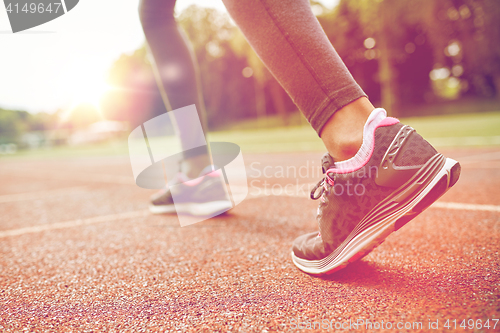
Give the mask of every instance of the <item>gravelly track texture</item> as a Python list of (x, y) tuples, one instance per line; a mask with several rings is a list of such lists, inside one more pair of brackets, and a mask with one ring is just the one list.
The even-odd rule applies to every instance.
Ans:
[[(212, 331), (253, 332), (286, 331), (301, 327), (308, 332), (345, 327), (350, 331), (387, 331), (389, 321), (395, 330), (398, 323), (414, 326), (407, 331), (429, 331), (429, 323), (436, 331), (453, 331), (466, 319), (467, 331), (488, 331), (478, 328), (478, 320), (489, 321), (491, 332), (496, 319), (500, 319), (500, 211), (447, 209), (432, 207), (390, 237), (367, 257), (326, 278), (312, 277), (297, 270), (290, 259), (291, 242), (299, 235), (316, 230), (314, 215), (317, 203), (305, 197), (267, 196), (248, 199), (227, 214), (181, 229), (176, 216), (155, 216), (144, 213), (151, 192), (134, 186), (127, 157), (48, 160), (2, 160), (0, 168), (0, 332), (33, 331)], [(500, 206), (500, 150), (448, 150), (447, 155), (463, 162), (462, 179), (439, 201)], [(296, 178), (279, 173), (279, 166), (304, 166), (300, 184), (317, 181), (320, 154), (310, 154), (244, 155), (248, 170), (251, 193), (266, 180), (269, 184), (296, 184)], [(138, 211), (133, 216), (83, 224), (74, 221), (119, 214)], [(52, 228), (55, 223), (70, 222), (68, 227)], [(6, 231), (20, 229), (18, 235), (6, 235)], [(268, 178), (258, 174), (266, 165)], [(469, 320), (474, 319), (474, 329), (469, 330)], [(352, 326), (363, 319), (366, 325)], [(37, 226), (49, 227), (44, 230), (33, 230)], [(448, 318), (451, 330), (444, 327)], [(494, 331), (500, 331), (499, 322)]]

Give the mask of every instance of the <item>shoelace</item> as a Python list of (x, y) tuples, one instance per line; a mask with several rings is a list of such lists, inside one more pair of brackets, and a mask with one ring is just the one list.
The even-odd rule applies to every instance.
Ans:
[[(310, 194), (310, 198), (314, 200), (316, 200), (320, 198), (323, 194), (326, 189), (326, 185), (327, 183), (332, 186), (334, 186), (334, 177), (330, 177), (328, 174), (328, 170), (322, 179), (315, 185)], [(316, 191), (317, 193), (319, 188), (320, 189), (319, 194), (316, 195)]]

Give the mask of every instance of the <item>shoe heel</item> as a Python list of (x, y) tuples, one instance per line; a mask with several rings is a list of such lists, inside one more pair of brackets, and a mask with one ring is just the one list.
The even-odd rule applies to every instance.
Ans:
[(431, 191), (419, 202), (412, 208), (412, 210), (397, 220), (394, 226), (395, 231), (399, 230), (402, 227), (418, 215), (427, 208), (447, 191), (448, 187), (448, 176), (444, 174), (441, 178)]
[(450, 178), (448, 187), (450, 188), (455, 185), (459, 178), (461, 173), (461, 167), (459, 162), (458, 162), (451, 168), (450, 173)]
[(444, 174), (441, 178), (432, 189), (412, 210), (396, 221), (394, 227), (396, 232), (398, 230), (426, 209), (448, 191), (451, 187), (455, 185), (459, 178), (461, 170), (461, 165), (457, 162), (453, 166), (448, 173)]

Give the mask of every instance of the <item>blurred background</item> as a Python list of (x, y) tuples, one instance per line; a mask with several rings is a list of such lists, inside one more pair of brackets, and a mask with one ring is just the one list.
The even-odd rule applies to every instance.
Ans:
[[(430, 119), (423, 131), (437, 121), (427, 116), (449, 116), (463, 127), (443, 129), (452, 135), (468, 137), (487, 136), (490, 144), (500, 144), (499, 115), (500, 103), (500, 1), (496, 0), (311, 0), (312, 9), (332, 43), (355, 78), (376, 106), (384, 106), (392, 116)], [(90, 76), (84, 73), (92, 63), (81, 65), (82, 75), (72, 75), (72, 80), (63, 83), (73, 91), (69, 100), (56, 91), (44, 97), (49, 101), (43, 105), (34, 103), (36, 92), (13, 87), (10, 94), (4, 87), (0, 93), (0, 155), (17, 155), (36, 150), (63, 147), (93, 147), (97, 144), (110, 144), (117, 153), (126, 152), (126, 139), (130, 130), (155, 116), (166, 112), (154, 79), (143, 36), (136, 47), (115, 47), (112, 61)], [(176, 9), (177, 19), (191, 41), (200, 66), (204, 96), (207, 107), (209, 127), (216, 139), (224, 133), (239, 133), (233, 142), (255, 135), (254, 129), (267, 130), (266, 138), (289, 135), (287, 141), (312, 142), (317, 138), (287, 95), (258, 58), (224, 9), (221, 2), (179, 0)], [(129, 27), (137, 37), (142, 35), (136, 7), (126, 14), (135, 19)], [(467, 130), (480, 112), (484, 114), (482, 126)], [(45, 74), (45, 81), (37, 83), (50, 90), (54, 79)], [(14, 79), (0, 73), (0, 80), (7, 88)], [(98, 58), (101, 45), (96, 43), (91, 51), (94, 58)], [(321, 149), (317, 142), (304, 145), (304, 149)], [(53, 77), (61, 76), (69, 67), (60, 66)], [(79, 67), (73, 63), (69, 70)]]

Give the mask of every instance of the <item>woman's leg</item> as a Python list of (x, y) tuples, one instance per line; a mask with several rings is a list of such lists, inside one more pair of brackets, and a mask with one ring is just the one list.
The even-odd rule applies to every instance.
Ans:
[(353, 78), (328, 39), (318, 21), (312, 12), (308, 0), (223, 0), (229, 12), (261, 59), (288, 93), (322, 139), (329, 153), (337, 160), (347, 159), (355, 155), (361, 145), (363, 137), (363, 127), (369, 115), (375, 109)]
[[(205, 105), (204, 104), (196, 59), (182, 30), (177, 24), (174, 17), (175, 0), (141, 0), (139, 10), (140, 18), (149, 48), (155, 61), (153, 67), (159, 88), (166, 107), (168, 111), (195, 104), (198, 112), (203, 131), (207, 132)], [(196, 177), (203, 168), (211, 164), (207, 148), (192, 150), (184, 155), (183, 169), (189, 177)], [(180, 139), (183, 147), (191, 147), (204, 139), (198, 137), (205, 134), (191, 131), (190, 124), (178, 124)]]
[(455, 184), (460, 174), (460, 165), (455, 161), (444, 157), (410, 127), (399, 123), (398, 119), (387, 117), (384, 109), (375, 109), (350, 74), (329, 41), (310, 9), (308, 0), (224, 0), (229, 11), (257, 53), (295, 102), (322, 139), (330, 155), (326, 154), (321, 161), (325, 176), (312, 191), (311, 198), (320, 199), (317, 217), (320, 233), (314, 232), (295, 239), (292, 252), (292, 260), (299, 269), (312, 274), (331, 273), (366, 255), (391, 233), (410, 221)]

